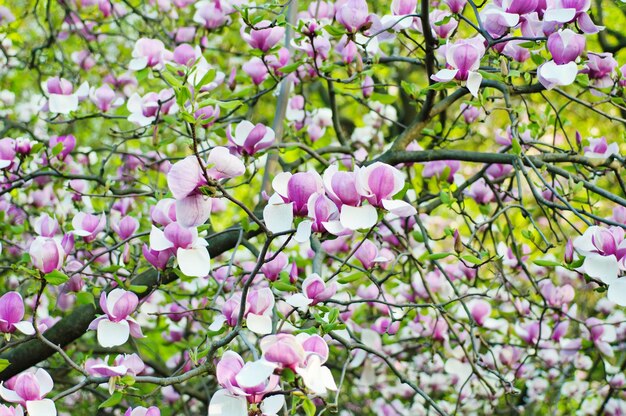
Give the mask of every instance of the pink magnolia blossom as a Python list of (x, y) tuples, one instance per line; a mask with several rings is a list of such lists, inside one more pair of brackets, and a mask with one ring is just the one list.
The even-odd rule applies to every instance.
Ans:
[(52, 149), (56, 148), (60, 144), (61, 149), (57, 155), (59, 160), (65, 160), (70, 153), (74, 150), (76, 143), (76, 139), (73, 135), (69, 134), (70, 135), (56, 136), (52, 136), (49, 141), (49, 147)]
[(327, 284), (317, 273), (312, 273), (302, 284), (302, 293), (298, 293), (290, 296), (286, 300), (290, 305), (297, 308), (311, 306), (329, 299), (334, 296), (337, 290), (337, 285), (334, 283)]
[(32, 242), (29, 249), (29, 254), (33, 265), (44, 274), (60, 269), (63, 264), (66, 254), (62, 246), (56, 239), (47, 237), (38, 236)]
[(589, 146), (584, 146), (584, 156), (591, 158), (601, 158), (605, 159), (613, 155), (620, 156), (619, 144), (615, 143), (608, 144), (605, 137), (600, 138), (589, 138)]
[(108, 84), (104, 84), (104, 85), (96, 89), (92, 89), (90, 93), (90, 99), (96, 106), (100, 111), (106, 112), (123, 104), (124, 100), (116, 95), (112, 88)]
[(367, 2), (364, 0), (348, 0), (337, 4), (336, 7), (335, 17), (337, 21), (345, 27), (348, 31), (353, 33), (358, 31), (365, 26), (368, 21), (369, 14)]
[(105, 315), (99, 317), (92, 321), (89, 327), (90, 330), (96, 330), (98, 342), (102, 347), (107, 348), (123, 345), (131, 335), (134, 339), (143, 337), (141, 328), (137, 322), (128, 315), (134, 312), (138, 305), (138, 296), (132, 292), (117, 288), (108, 293), (102, 292), (99, 303), (100, 307)]
[(161, 412), (160, 411), (157, 407), (153, 406), (147, 408), (140, 406), (133, 408), (128, 408), (126, 412), (125, 411), (124, 416), (161, 416)]
[(29, 370), (18, 375), (13, 380), (12, 385), (12, 389), (5, 388), (4, 383), (0, 383), (0, 396), (6, 401), (12, 403), (17, 403), (25, 407), (29, 415), (46, 416), (57, 416), (57, 411), (53, 401), (44, 397), (53, 389), (53, 381), (50, 375), (44, 369), (40, 368), (36, 370)]
[(467, 87), (473, 96), (477, 96), (480, 85), (482, 81), (482, 75), (477, 71), (480, 65), (481, 60), (485, 53), (485, 48), (483, 42), (480, 38), (472, 38), (474, 39), (460, 40), (452, 44), (447, 45), (445, 58), (448, 68), (441, 70), (432, 76), (432, 79), (441, 82), (448, 82), (454, 79), (465, 82)]
[(161, 69), (167, 56), (167, 52), (163, 43), (163, 42), (157, 39), (140, 38), (135, 44), (132, 54), (132, 59), (129, 65), (129, 69), (133, 71), (138, 71), (148, 67), (157, 69)]
[(250, 29), (250, 33), (246, 32), (244, 27), (242, 27), (240, 33), (243, 40), (253, 48), (258, 49), (263, 52), (267, 52), (277, 44), (284, 36), (285, 28), (280, 26), (272, 26), (271, 22), (266, 19), (255, 24), (254, 28)]
[(7, 334), (11, 334), (18, 330), (27, 335), (31, 335), (35, 333), (34, 327), (31, 322), (22, 320), (24, 317), (24, 303), (21, 295), (17, 292), (9, 292), (0, 297), (0, 332)]
[(243, 120), (235, 127), (234, 132), (231, 124), (227, 127), (226, 134), (230, 145), (229, 147), (241, 155), (253, 155), (268, 148), (274, 143), (275, 137), (274, 131), (270, 128), (260, 123), (254, 125), (247, 120)]
[[(198, 232), (196, 227), (186, 227), (177, 222), (174, 222), (167, 225), (163, 231), (153, 226), (150, 235), (150, 249), (158, 252), (167, 251), (176, 256), (179, 268), (186, 276), (202, 277), (207, 276), (211, 270), (210, 256), (207, 247), (208, 244), (205, 239), (199, 237)], [(160, 256), (156, 256), (157, 260), (161, 260)], [(151, 251), (147, 253), (151, 256)]]
[(0, 169), (10, 168), (13, 164), (17, 151), (17, 143), (14, 139), (6, 137), (7, 138), (0, 139)]
[(80, 237), (83, 237), (86, 242), (90, 242), (96, 240), (97, 234), (104, 230), (106, 226), (106, 218), (104, 213), (99, 216), (82, 212), (77, 213), (72, 220), (73, 234)]

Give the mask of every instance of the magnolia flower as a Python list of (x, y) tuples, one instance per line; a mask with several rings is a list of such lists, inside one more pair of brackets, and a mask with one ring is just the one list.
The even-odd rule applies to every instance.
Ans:
[(607, 144), (607, 141), (605, 137), (599, 138), (589, 138), (589, 146), (584, 146), (584, 156), (591, 158), (600, 158), (605, 159), (614, 155), (619, 156), (620, 154), (619, 145), (616, 143)]
[(122, 345), (128, 340), (129, 336), (136, 338), (143, 337), (141, 328), (137, 322), (129, 316), (138, 307), (138, 299), (137, 295), (123, 289), (117, 288), (108, 293), (102, 292), (99, 303), (100, 307), (105, 314), (93, 320), (88, 328), (91, 330), (96, 330), (98, 342), (103, 348), (109, 348)]
[(150, 249), (157, 251), (163, 251), (168, 250), (176, 255), (180, 270), (187, 276), (200, 277), (204, 277), (208, 275), (211, 269), (210, 256), (207, 247), (208, 244), (206, 240), (198, 236), (198, 232), (196, 227), (187, 228), (176, 222), (166, 226), (163, 231), (153, 226), (150, 235)]
[(125, 411), (124, 416), (161, 416), (160, 410), (157, 407), (153, 406), (147, 408), (140, 406), (138, 407), (132, 408), (128, 408), (126, 412)]
[(121, 106), (124, 102), (123, 98), (117, 96), (113, 89), (107, 84), (105, 84), (97, 89), (93, 88), (90, 92), (90, 99), (96, 106), (100, 111), (106, 112), (114, 108)]
[(11, 334), (18, 330), (27, 335), (33, 335), (35, 332), (34, 328), (31, 322), (22, 320), (24, 316), (24, 303), (21, 295), (17, 292), (9, 292), (0, 297), (0, 332), (7, 334)]
[(29, 249), (29, 254), (33, 265), (44, 274), (60, 269), (63, 263), (65, 256), (65, 251), (59, 242), (53, 238), (38, 236), (32, 242)]
[(345, 27), (348, 31), (353, 33), (358, 31), (365, 26), (368, 21), (369, 14), (367, 2), (364, 0), (347, 0), (340, 5), (337, 9), (335, 15), (336, 20)]
[(0, 169), (10, 168), (12, 165), (17, 153), (17, 143), (15, 139), (9, 138), (0, 139)]
[(298, 308), (316, 304), (327, 300), (334, 296), (337, 290), (337, 286), (334, 282), (328, 285), (326, 283), (317, 273), (312, 273), (302, 284), (302, 293), (292, 295), (286, 299), (286, 302), (295, 307)]
[(113, 365), (107, 365), (108, 356), (103, 360), (99, 358), (96, 359), (92, 358), (88, 359), (85, 363), (85, 368), (91, 375), (109, 377), (120, 377), (128, 374), (135, 376), (141, 374), (145, 369), (145, 365), (139, 356), (133, 353), (134, 354), (119, 354), (114, 360)]
[(272, 26), (271, 22), (266, 19), (255, 24), (253, 29), (250, 30), (250, 34), (246, 32), (244, 27), (241, 28), (240, 33), (243, 40), (253, 48), (258, 49), (263, 52), (267, 52), (277, 44), (283, 37), (285, 32), (285, 28), (280, 26)]
[(53, 381), (49, 374), (43, 369), (40, 368), (36, 370), (29, 370), (18, 375), (13, 380), (13, 389), (11, 390), (5, 387), (4, 383), (0, 383), (0, 396), (6, 401), (12, 403), (18, 403), (26, 408), (29, 415), (35, 416), (57, 416), (56, 406), (52, 400), (43, 398), (53, 389)]
[(99, 232), (103, 231), (106, 225), (106, 218), (104, 212), (99, 217), (95, 215), (80, 212), (75, 215), (72, 221), (73, 230), (73, 234), (84, 238), (86, 242), (90, 242), (94, 240)]
[(44, 213), (33, 222), (33, 228), (35, 232), (39, 235), (43, 237), (53, 237), (59, 229), (59, 225), (56, 219), (51, 218), (47, 213)]
[(23, 409), (20, 405), (16, 405), (15, 407), (11, 406), (11, 407), (3, 405), (0, 405), (0, 416), (24, 416), (24, 412)]
[(86, 82), (82, 84), (77, 91), (73, 94), (73, 86), (70, 81), (63, 78), (55, 77), (48, 79), (46, 85), (46, 90), (48, 94), (48, 99), (47, 108), (51, 113), (67, 114), (77, 110), (79, 101), (86, 97), (89, 92), (89, 86)]
[(255, 125), (245, 119), (237, 125), (233, 135), (232, 124), (227, 127), (226, 134), (230, 145), (229, 147), (241, 155), (252, 155), (271, 146), (274, 142), (275, 138), (275, 133), (271, 128), (259, 123)]
[(132, 71), (138, 71), (147, 67), (151, 67), (156, 69), (160, 69), (163, 66), (166, 55), (164, 43), (157, 39), (140, 38), (137, 41), (132, 52), (132, 60), (130, 61), (129, 68)]
[(169, 89), (163, 89), (158, 94), (155, 92), (150, 92), (142, 97), (135, 93), (131, 95), (127, 102), (127, 108), (131, 114), (128, 117), (128, 121), (140, 126), (144, 127), (149, 125), (155, 121), (158, 114), (164, 115), (175, 114), (178, 110), (178, 106), (175, 100), (175, 95), (173, 91)]
[(588, 34), (593, 34), (603, 29), (603, 27), (595, 25), (587, 13), (590, 7), (591, 3), (589, 0), (554, 0), (547, 3), (547, 7), (543, 15), (543, 21), (548, 22), (567, 23), (576, 21), (578, 27), (584, 32)]
[(480, 85), (482, 81), (482, 75), (477, 71), (480, 65), (481, 60), (485, 53), (485, 49), (482, 38), (473, 38), (469, 39), (460, 40), (452, 44), (448, 44), (446, 48), (446, 54), (445, 56), (448, 69), (443, 69), (432, 76), (433, 80), (441, 82), (448, 82), (454, 79), (465, 82), (468, 89), (473, 96), (477, 96)]
[(230, 22), (227, 9), (226, 11), (223, 4), (220, 8), (220, 3), (208, 0), (202, 0), (195, 3), (196, 12), (193, 17), (193, 21), (210, 30), (215, 29)]
[(610, 358), (614, 357), (614, 352), (611, 343), (616, 342), (617, 336), (615, 325), (603, 323), (600, 319), (591, 317), (587, 319), (584, 326), (580, 326), (584, 336), (593, 342), (595, 347), (603, 354)]

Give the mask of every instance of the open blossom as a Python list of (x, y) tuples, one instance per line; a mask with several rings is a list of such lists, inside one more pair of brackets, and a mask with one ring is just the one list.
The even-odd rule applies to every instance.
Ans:
[(211, 270), (210, 257), (207, 247), (208, 243), (205, 239), (198, 236), (198, 232), (196, 227), (185, 227), (175, 221), (167, 225), (163, 231), (153, 226), (150, 235), (150, 249), (160, 252), (167, 251), (175, 255), (180, 269), (186, 276), (202, 277), (207, 276)]
[(131, 114), (128, 117), (128, 121), (132, 122), (137, 125), (144, 127), (149, 125), (155, 121), (158, 114), (163, 115), (175, 114), (178, 110), (178, 106), (176, 102), (174, 92), (170, 89), (164, 89), (158, 93), (154, 92), (150, 92), (142, 97), (135, 93), (131, 95), (127, 102), (127, 108)]
[(452, 81), (454, 79), (465, 82), (467, 87), (472, 95), (477, 96), (480, 85), (482, 81), (482, 76), (478, 71), (482, 59), (485, 53), (485, 49), (482, 38), (474, 38), (461, 40), (447, 45), (445, 57), (448, 68), (441, 70), (432, 76), (435, 81), (444, 82)]
[(578, 27), (584, 32), (588, 34), (593, 34), (603, 29), (603, 28), (594, 24), (587, 12), (590, 8), (591, 4), (590, 0), (556, 0), (547, 2), (547, 7), (543, 15), (544, 21), (548, 22), (567, 23), (575, 21)]
[(229, 16), (230, 11), (224, 8), (224, 3), (210, 0), (202, 0), (195, 3), (196, 12), (193, 17), (193, 21), (210, 30), (218, 28), (230, 22), (231, 20)]
[(611, 53), (589, 53), (588, 58), (583, 69), (582, 68), (581, 73), (587, 74), (592, 82), (594, 87), (599, 88), (608, 88), (614, 85), (612, 77), (619, 63), (616, 61)]
[(140, 406), (138, 407), (132, 408), (128, 408), (126, 412), (125, 411), (124, 416), (161, 416), (161, 412), (160, 411), (157, 407), (153, 406), (147, 408)]
[(135, 44), (135, 46), (132, 52), (132, 59), (129, 65), (129, 70), (136, 71), (149, 67), (159, 69), (163, 66), (167, 53), (164, 44), (159, 39), (140, 38)]
[(89, 90), (89, 85), (86, 83), (81, 84), (78, 90), (74, 93), (74, 88), (71, 82), (63, 78), (54, 77), (47, 80), (46, 85), (46, 89), (48, 96), (47, 110), (53, 113), (66, 114), (77, 110), (78, 108), (79, 101), (87, 97)]
[(269, 147), (274, 143), (275, 137), (274, 131), (270, 128), (260, 123), (254, 125), (246, 120), (242, 120), (235, 128), (233, 133), (232, 125), (228, 126), (226, 133), (231, 149), (234, 149), (238, 154), (245, 155), (253, 155)]
[(84, 238), (86, 242), (94, 241), (98, 233), (104, 230), (106, 223), (106, 218), (104, 213), (99, 216), (82, 212), (77, 213), (72, 220), (72, 226), (74, 227), (73, 234)]
[(211, 150), (208, 159), (208, 168), (200, 166), (197, 156), (189, 156), (173, 165), (168, 173), (167, 178), (169, 188), (176, 201), (176, 218), (181, 225), (190, 227), (203, 224), (210, 216), (212, 203), (211, 198), (202, 192), (202, 188), (209, 185), (207, 178), (214, 180), (237, 177), (245, 173), (245, 166), (239, 158), (233, 155), (224, 147), (216, 147)]
[(17, 292), (9, 292), (0, 297), (0, 332), (7, 334), (13, 333), (17, 330), (27, 335), (31, 335), (35, 333), (34, 327), (31, 322), (22, 320), (24, 317), (24, 303), (21, 295)]
[(619, 147), (617, 143), (608, 144), (605, 136), (600, 138), (589, 138), (589, 146), (584, 146), (584, 156), (592, 158), (607, 158), (614, 155), (619, 156), (620, 154)]
[(18, 375), (12, 379), (12, 389), (5, 388), (4, 383), (0, 383), (0, 397), (6, 401), (12, 403), (17, 403), (25, 407), (29, 415), (46, 416), (56, 416), (57, 412), (54, 402), (50, 399), (44, 397), (53, 389), (53, 381), (50, 375), (44, 369), (40, 368), (39, 369), (26, 371)]
[(7, 137), (7, 138), (0, 139), (0, 169), (10, 168), (12, 166), (17, 153), (17, 144), (16, 140)]
[(605, 228), (597, 226), (591, 226), (585, 231), (583, 235), (575, 238), (573, 244), (575, 249), (584, 259), (583, 264), (579, 270), (592, 277), (600, 280), (608, 286), (607, 296), (609, 300), (621, 306), (626, 306), (626, 279), (618, 277), (622, 271), (626, 270), (625, 258), (626, 256), (626, 248), (625, 233), (623, 229), (619, 227), (615, 227)]
[(90, 93), (90, 99), (96, 106), (100, 111), (106, 112), (123, 104), (124, 100), (120, 97), (117, 97), (116, 93), (113, 90), (108, 84), (104, 84), (104, 85), (96, 89), (92, 89)]
[(100, 345), (105, 348), (109, 348), (122, 345), (128, 340), (129, 336), (136, 338), (143, 337), (140, 325), (132, 318), (129, 315), (134, 312), (138, 305), (138, 299), (137, 295), (123, 289), (117, 288), (108, 293), (103, 292), (100, 297), (99, 305), (105, 315), (99, 317), (90, 323), (89, 329), (97, 331), (97, 338)]
[(350, 32), (356, 32), (365, 26), (368, 21), (369, 14), (367, 2), (364, 0), (348, 0), (341, 3), (336, 10), (335, 16), (336, 20), (346, 28)]
[(292, 295), (286, 299), (286, 302), (297, 308), (313, 305), (327, 300), (334, 296), (337, 290), (337, 285), (334, 283), (327, 284), (317, 273), (312, 273), (302, 284), (302, 293), (299, 293)]
[(121, 354), (116, 357), (112, 365), (107, 365), (108, 357), (103, 360), (99, 358), (97, 359), (92, 358), (87, 360), (85, 364), (85, 368), (91, 375), (108, 377), (123, 376), (128, 374), (133, 375), (138, 375), (145, 370), (145, 365), (139, 356), (133, 353), (134, 354)]

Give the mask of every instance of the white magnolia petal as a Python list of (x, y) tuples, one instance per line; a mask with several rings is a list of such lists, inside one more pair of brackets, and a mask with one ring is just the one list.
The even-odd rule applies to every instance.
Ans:
[(288, 194), (288, 184), (290, 177), (291, 179), (292, 174), (287, 172), (281, 172), (275, 176), (272, 182), (272, 187), (276, 193), (286, 198)]
[(249, 330), (257, 334), (262, 335), (270, 334), (272, 331), (272, 321), (270, 316), (264, 315), (259, 315), (250, 313), (246, 318), (247, 326)]
[(8, 402), (15, 403), (19, 403), (23, 400), (22, 399), (14, 390), (7, 389), (4, 385), (0, 383), (0, 397), (4, 400)]
[(215, 332), (222, 328), (223, 324), (227, 321), (226, 317), (223, 315), (218, 315), (212, 323), (208, 328), (210, 331)]
[(163, 231), (159, 229), (153, 225), (150, 233), (149, 240), (150, 247), (152, 250), (161, 251), (171, 248), (174, 246), (172, 242), (167, 239)]
[(467, 87), (470, 92), (474, 97), (478, 97), (478, 92), (483, 78), (481, 74), (473, 71), (468, 74), (468, 78), (466, 84)]
[(145, 57), (140, 57), (136, 58), (132, 58), (129, 64), (129, 69), (132, 71), (138, 71), (143, 69), (146, 68), (146, 67), (148, 63), (148, 59)]
[(38, 416), (56, 416), (57, 414), (56, 408), (54, 402), (50, 399), (42, 399), (44, 400), (27, 401), (26, 404), (27, 411), (29, 415)]
[(13, 324), (15, 328), (22, 333), (26, 335), (34, 335), (35, 331), (34, 327), (32, 323), (28, 321), (23, 321)]
[(257, 386), (266, 381), (273, 373), (277, 366), (277, 365), (262, 359), (252, 362), (246, 363), (236, 376), (236, 380), (239, 386), (244, 388)]
[(591, 277), (599, 279), (607, 284), (612, 284), (617, 278), (619, 271), (619, 263), (614, 255), (607, 256), (603, 256), (593, 253), (585, 258), (583, 265), (584, 272)]
[(285, 299), (287, 303), (295, 308), (303, 308), (309, 306), (312, 302), (313, 301), (300, 293), (298, 293), (290, 296)]
[(73, 111), (76, 111), (78, 107), (78, 97), (73, 94), (69, 95), (55, 94), (50, 94), (48, 105), (49, 111), (53, 113), (68, 114)]
[(270, 416), (276, 415), (282, 409), (285, 404), (285, 397), (281, 394), (276, 394), (278, 395), (271, 396), (264, 398), (261, 403), (260, 408), (264, 415)]
[(278, 233), (290, 230), (292, 228), (293, 218), (293, 212), (292, 203), (287, 204), (267, 204), (263, 211), (263, 217), (266, 226), (272, 233)]
[(452, 81), (455, 77), (458, 72), (458, 70), (450, 69), (442, 69), (432, 76), (431, 78), (436, 81), (441, 82), (445, 82)]
[(544, 12), (543, 20), (547, 22), (554, 22), (565, 23), (569, 22), (574, 19), (576, 13), (576, 9), (572, 8), (561, 8), (557, 9), (549, 9)]
[(378, 214), (376, 208), (370, 205), (366, 205), (359, 207), (354, 207), (345, 205), (341, 207), (340, 221), (343, 226), (351, 230), (366, 229), (373, 227), (378, 221)]
[(97, 336), (98, 342), (102, 347), (107, 348), (123, 345), (128, 339), (130, 335), (130, 328), (128, 322), (124, 321), (117, 322), (113, 322), (107, 319), (103, 319), (99, 321), (97, 329)]
[(176, 201), (176, 217), (178, 222), (184, 227), (194, 227), (204, 224), (208, 219), (210, 217), (212, 205), (212, 199), (207, 196), (200, 194), (196, 194)]
[(293, 237), (295, 241), (299, 243), (303, 243), (308, 241), (311, 235), (312, 221), (308, 220), (304, 220), (297, 226), (296, 233)]
[(626, 306), (626, 278), (620, 278), (611, 283), (608, 288), (607, 295), (608, 299), (612, 302), (620, 306)]
[(223, 389), (217, 391), (212, 397), (209, 405), (208, 416), (248, 416), (247, 403), (246, 399), (243, 397), (232, 396), (227, 390)]
[(210, 257), (207, 247), (198, 247), (187, 249), (178, 248), (177, 253), (177, 259), (180, 270), (187, 276), (196, 277), (204, 277), (208, 275), (211, 269)]
[(35, 373), (35, 377), (39, 385), (39, 391), (41, 396), (44, 396), (49, 393), (53, 389), (54, 385), (53, 379), (47, 371), (43, 369), (37, 369)]
[(382, 200), (382, 204), (384, 208), (394, 214), (400, 217), (406, 217), (414, 215), (418, 212), (413, 206), (406, 202), (401, 200)]

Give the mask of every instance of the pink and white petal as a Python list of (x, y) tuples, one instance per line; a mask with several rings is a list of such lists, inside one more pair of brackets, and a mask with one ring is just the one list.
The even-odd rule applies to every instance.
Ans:
[(300, 293), (298, 293), (290, 296), (285, 299), (287, 303), (295, 308), (305, 308), (309, 306), (312, 302), (313, 301)]
[(11, 160), (0, 160), (0, 169), (3, 169), (11, 165), (14, 162)]
[(189, 156), (184, 159), (175, 163), (170, 169), (167, 175), (167, 184), (175, 199), (182, 199), (188, 196), (195, 191), (198, 186), (199, 182), (202, 178), (201, 168), (197, 159), (193, 156)]
[(347, 235), (352, 233), (352, 231), (346, 228), (342, 225), (340, 221), (334, 220), (336, 221), (322, 222), (322, 224), (326, 230), (327, 231), (331, 234), (338, 236), (343, 235)]
[(448, 82), (453, 80), (458, 72), (458, 70), (448, 69), (443, 69), (431, 76), (432, 79), (439, 82)]
[(248, 416), (247, 402), (245, 398), (231, 395), (226, 389), (220, 389), (212, 397), (209, 405), (208, 416)]
[(41, 399), (43, 400), (26, 401), (26, 408), (29, 415), (38, 416), (57, 416), (57, 411), (54, 402), (50, 399)]
[(416, 214), (417, 210), (413, 206), (406, 202), (401, 200), (382, 200), (382, 204), (385, 209), (391, 212), (391, 213), (400, 217), (408, 217)]
[(340, 218), (341, 225), (350, 230), (368, 229), (374, 226), (378, 221), (378, 213), (375, 207), (370, 205), (366, 205), (359, 207), (354, 207), (346, 205), (343, 205), (341, 209)]
[(98, 323), (97, 334), (98, 344), (105, 348), (109, 348), (122, 345), (127, 341), (130, 335), (130, 330), (128, 322), (124, 321), (117, 322), (113, 322), (107, 319), (103, 319)]
[(52, 391), (54, 384), (53, 380), (49, 373), (43, 369), (37, 369), (34, 375), (39, 385), (40, 396), (44, 396), (51, 391)]
[(247, 326), (249, 330), (259, 335), (266, 335), (272, 333), (272, 321), (270, 316), (249, 313), (246, 318)]
[(604, 26), (599, 26), (595, 25), (595, 24), (587, 13), (581, 13), (577, 19), (578, 27), (586, 34), (594, 34), (604, 29)]
[(208, 275), (211, 269), (210, 256), (206, 247), (195, 247), (197, 248), (186, 249), (178, 248), (177, 253), (177, 259), (180, 270), (187, 276), (196, 277), (204, 277)]
[(481, 74), (477, 72), (471, 71), (473, 72), (469, 72), (468, 78), (466, 84), (467, 87), (470, 92), (474, 97), (478, 97), (478, 92), (483, 78)]
[(615, 303), (620, 306), (626, 306), (626, 278), (620, 278), (608, 285), (607, 297), (611, 302)]
[(73, 111), (76, 111), (78, 107), (78, 98), (75, 94), (68, 95), (54, 94), (50, 94), (48, 105), (49, 111), (53, 113), (68, 114)]
[(539, 80), (546, 89), (551, 89), (555, 86), (564, 86), (572, 84), (575, 80), (578, 70), (577, 64), (573, 61), (563, 65), (558, 65), (553, 61), (548, 61), (540, 66), (538, 69)]
[(146, 67), (148, 63), (148, 59), (145, 57), (137, 57), (139, 58), (134, 58), (130, 60), (129, 66), (129, 70), (134, 71), (138, 71), (143, 69), (146, 68)]
[(254, 124), (246, 120), (242, 120), (237, 126), (235, 130), (234, 135), (231, 135), (234, 143), (240, 146), (243, 146), (246, 139), (250, 133), (254, 128)]
[(277, 366), (274, 364), (262, 359), (255, 361), (246, 363), (236, 376), (236, 380), (238, 385), (243, 388), (248, 388), (257, 386), (265, 382), (273, 373)]
[(0, 383), (0, 396), (4, 400), (8, 402), (14, 403), (18, 403), (22, 402), (22, 398), (14, 391), (8, 389), (4, 387), (3, 383)]
[(273, 416), (277, 415), (280, 410), (282, 409), (285, 404), (285, 397), (281, 394), (274, 395), (264, 398), (260, 405), (260, 408), (263, 413), (263, 416)]
[(22, 322), (15, 323), (14, 326), (17, 330), (26, 335), (34, 335), (35, 331), (34, 327), (32, 323), (28, 321), (20, 321)]
[(159, 229), (153, 225), (150, 233), (149, 240), (149, 244), (151, 249), (157, 251), (163, 251), (174, 247), (174, 245), (171, 241), (167, 239), (163, 231)]
[(196, 194), (176, 201), (176, 217), (178, 222), (185, 227), (193, 227), (204, 224), (208, 219), (210, 217), (212, 205), (212, 200), (210, 197), (200, 194)]
[(294, 237), (294, 241), (300, 243), (304, 243), (310, 240), (311, 233), (312, 221), (308, 220), (304, 220), (298, 224)]
[(288, 184), (290, 177), (291, 179), (292, 174), (287, 172), (281, 172), (275, 176), (272, 182), (272, 187), (276, 193), (278, 193), (280, 196), (287, 197), (288, 193)]
[(325, 388), (332, 391), (336, 391), (337, 390), (337, 386), (335, 382), (334, 378), (331, 372), (328, 367), (324, 366), (322, 366), (320, 370), (320, 376), (324, 384)]
[(269, 203), (263, 210), (263, 217), (266, 226), (271, 232), (276, 233), (284, 232), (289, 230), (292, 228), (293, 218), (293, 212), (292, 203), (286, 204), (273, 204)]

